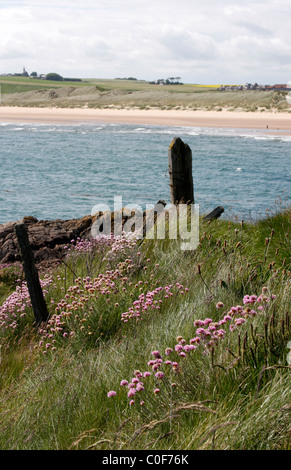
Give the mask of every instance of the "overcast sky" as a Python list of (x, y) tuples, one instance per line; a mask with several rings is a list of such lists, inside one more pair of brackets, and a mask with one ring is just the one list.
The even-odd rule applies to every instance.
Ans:
[(24, 65), (29, 74), (33, 71), (40, 73), (56, 72), (66, 77), (97, 78), (133, 77), (148, 80), (171, 77), (180, 77), (184, 83), (202, 83), (209, 84), (258, 82), (263, 84), (286, 83), (291, 79), (291, 0), (88, 0), (0, 0), (0, 74), (21, 72)]

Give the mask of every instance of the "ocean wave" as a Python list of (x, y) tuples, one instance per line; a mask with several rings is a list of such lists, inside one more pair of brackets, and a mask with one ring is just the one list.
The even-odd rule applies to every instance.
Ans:
[(132, 124), (107, 123), (105, 124), (86, 123), (66, 124), (32, 123), (34, 124), (23, 123), (11, 124), (13, 123), (0, 123), (1, 127), (13, 132), (25, 131), (30, 132), (70, 133), (96, 133), (102, 132), (120, 134), (139, 134), (168, 135), (179, 136), (183, 139), (183, 136), (197, 136), (218, 137), (222, 138), (227, 137), (239, 138), (266, 141), (279, 141), (291, 143), (291, 135), (280, 131), (276, 134), (275, 131), (254, 129), (249, 130), (237, 128), (217, 128), (207, 127), (169, 126), (147, 125), (138, 127)]

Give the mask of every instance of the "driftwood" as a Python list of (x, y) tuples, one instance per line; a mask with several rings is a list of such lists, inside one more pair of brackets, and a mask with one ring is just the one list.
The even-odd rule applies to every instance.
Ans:
[(217, 207), (207, 215), (204, 218), (203, 216), (203, 221), (213, 221), (211, 220), (215, 219), (219, 218), (224, 211), (224, 208), (221, 206), (219, 206)]

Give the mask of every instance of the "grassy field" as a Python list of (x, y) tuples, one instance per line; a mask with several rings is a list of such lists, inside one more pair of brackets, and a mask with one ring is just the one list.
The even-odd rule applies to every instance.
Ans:
[(63, 82), (49, 81), (19, 77), (0, 77), (1, 95), (1, 105), (20, 106), (47, 106), (104, 108), (108, 107), (133, 108), (145, 109), (150, 108), (171, 109), (214, 110), (218, 111), (225, 109), (230, 111), (241, 110), (253, 112), (258, 111), (288, 111), (290, 107), (286, 100), (287, 92), (261, 91), (217, 91), (217, 85), (208, 86), (188, 84), (180, 85), (168, 85), (162, 86), (149, 84), (148, 82), (135, 80), (85, 79), (80, 82)]
[(291, 339), (290, 308), (290, 209), (255, 223), (248, 223), (219, 220), (208, 223), (200, 221), (200, 243), (196, 251), (181, 251), (179, 240), (148, 240), (133, 242), (111, 239), (88, 244), (81, 241), (71, 247), (64, 264), (40, 275), (51, 317), (47, 324), (36, 330), (20, 266), (7, 266), (0, 269), (1, 299), (0, 427), (0, 449), (55, 449), (128, 450), (132, 449), (205, 450), (290, 450), (291, 412), (290, 366), (287, 361), (287, 344)]

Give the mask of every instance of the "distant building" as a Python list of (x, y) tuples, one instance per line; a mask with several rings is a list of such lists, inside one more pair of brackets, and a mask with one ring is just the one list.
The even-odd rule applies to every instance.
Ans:
[(29, 76), (28, 72), (26, 70), (24, 65), (23, 67), (23, 71), (22, 76), (27, 77)]
[(244, 86), (240, 86), (222, 85), (218, 88), (218, 91), (225, 91), (246, 90), (253, 90), (272, 91), (272, 90), (279, 91), (290, 91), (291, 89), (291, 84), (285, 84), (265, 85), (260, 85), (257, 83), (252, 84), (247, 82)]
[(31, 75), (30, 78), (35, 79), (40, 79), (45, 80), (46, 78), (46, 74), (42, 74), (38, 75)]
[(290, 91), (291, 89), (291, 84), (287, 83), (289, 84), (283, 84), (267, 85), (265, 86), (265, 90), (270, 91), (274, 90), (277, 91)]

